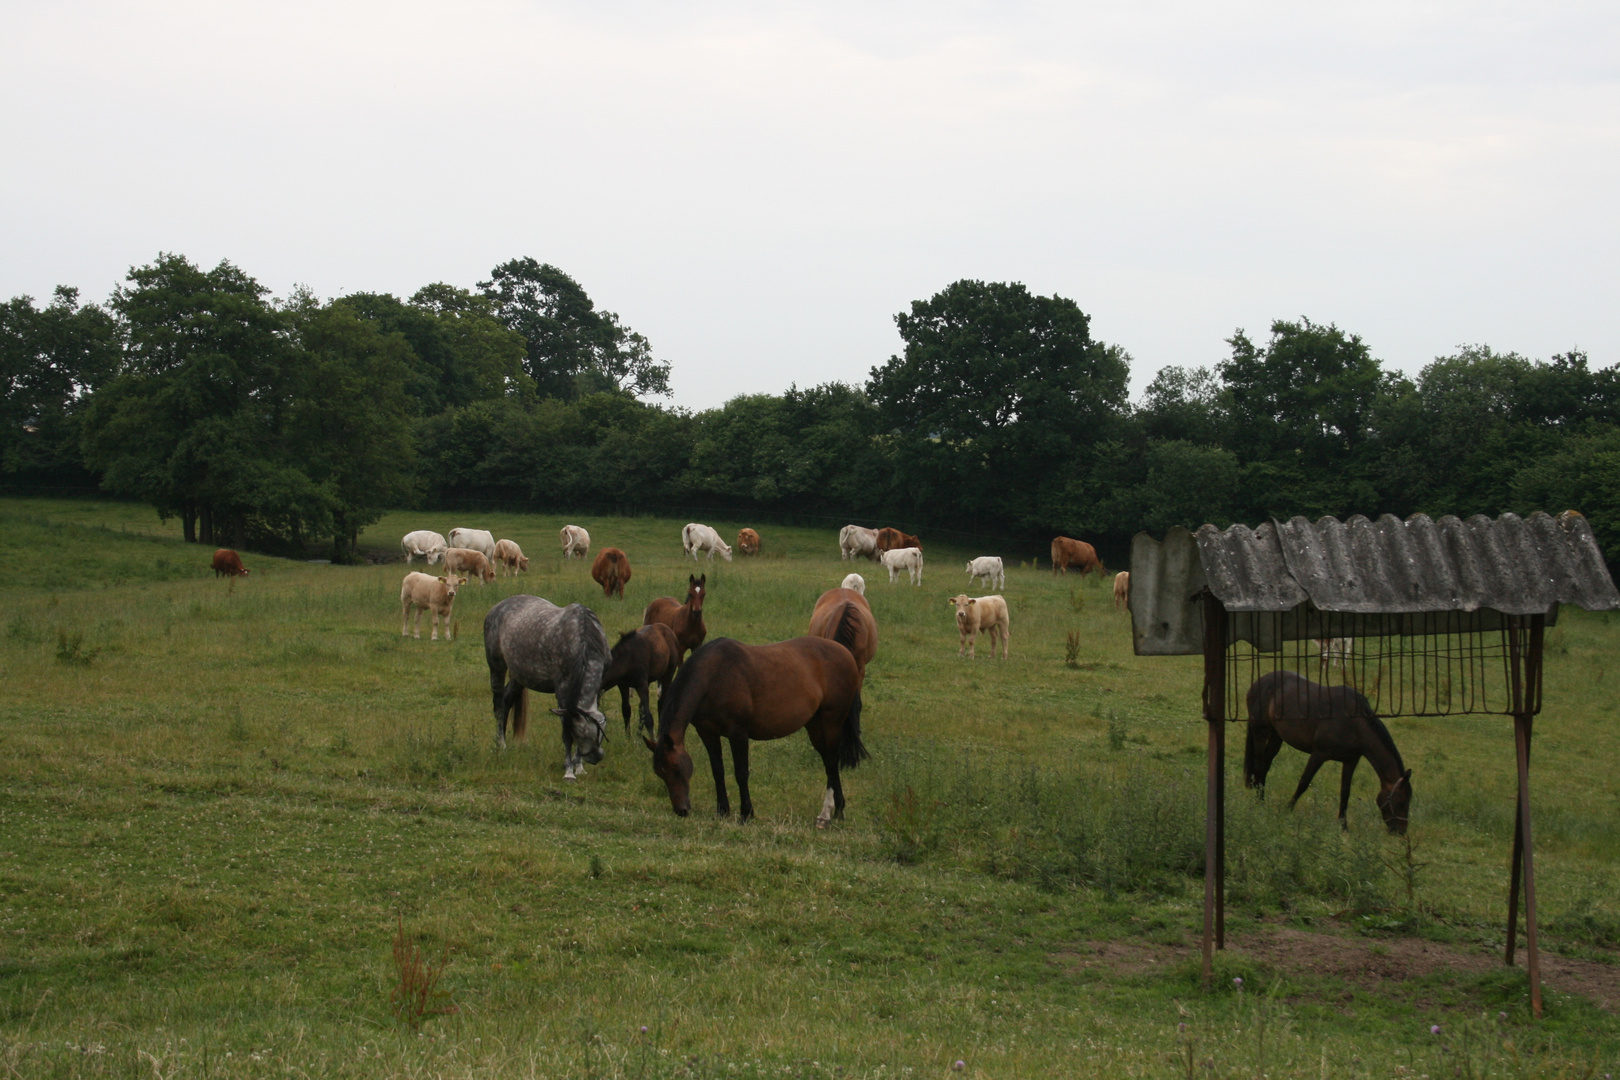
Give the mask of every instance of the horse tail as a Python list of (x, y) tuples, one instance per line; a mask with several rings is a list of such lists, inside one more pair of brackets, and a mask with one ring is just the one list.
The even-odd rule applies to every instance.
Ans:
[(521, 739), (525, 736), (529, 715), (528, 688), (520, 686), (517, 702), (512, 717), (512, 732), (514, 740)]
[(845, 601), (843, 613), (834, 631), (833, 640), (849, 649), (851, 653), (855, 653), (860, 627), (857, 608), (853, 602)]
[(862, 706), (860, 693), (857, 689), (842, 728), (839, 741), (838, 756), (840, 767), (847, 769), (853, 769), (863, 760), (870, 756), (861, 739), (860, 719)]

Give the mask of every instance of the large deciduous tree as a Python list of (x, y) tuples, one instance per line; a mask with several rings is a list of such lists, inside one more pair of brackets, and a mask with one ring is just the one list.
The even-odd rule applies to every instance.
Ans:
[(872, 372), (867, 391), (894, 440), (899, 482), (916, 508), (953, 505), (968, 513), (993, 513), (1017, 527), (1062, 526), (1073, 509), (1074, 479), (1089, 472), (1092, 446), (1110, 434), (1126, 405), (1129, 359), (1121, 350), (1092, 341), (1088, 318), (1071, 299), (1033, 295), (1021, 284), (962, 280), (894, 317), (906, 349)]

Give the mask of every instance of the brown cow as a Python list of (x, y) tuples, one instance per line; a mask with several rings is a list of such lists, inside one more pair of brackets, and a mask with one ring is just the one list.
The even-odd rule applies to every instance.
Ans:
[(1128, 609), (1130, 584), (1130, 576), (1128, 571), (1121, 571), (1115, 576), (1113, 589), (1116, 610), (1123, 610)]
[(863, 676), (866, 666), (875, 655), (877, 644), (876, 621), (863, 594), (853, 589), (840, 587), (828, 590), (819, 597), (813, 610), (808, 632), (810, 636), (825, 638), (842, 644), (851, 651)]
[(750, 528), (744, 528), (739, 531), (737, 542), (737, 546), (740, 554), (747, 556), (758, 554), (760, 549), (760, 538), (758, 533)]
[(877, 530), (877, 551), (879, 555), (889, 550), (910, 547), (921, 549), (922, 545), (917, 537), (892, 527), (887, 527)]
[(467, 548), (450, 547), (445, 550), (443, 564), (448, 574), (476, 576), (479, 581), (486, 584), (496, 581), (496, 574), (489, 560), (482, 552)]
[(1054, 573), (1066, 573), (1069, 567), (1076, 567), (1082, 573), (1095, 571), (1099, 573), (1104, 572), (1104, 567), (1092, 544), (1060, 536), (1053, 539), (1050, 550)]
[(632, 577), (632, 571), (627, 556), (622, 550), (615, 547), (601, 549), (592, 566), (591, 576), (602, 588), (606, 597), (617, 596), (622, 599), (624, 587)]
[(249, 572), (242, 564), (238, 552), (228, 549), (217, 549), (213, 556), (212, 567), (217, 577), (223, 575), (228, 577), (247, 576)]
[(671, 627), (680, 643), (683, 661), (686, 652), (694, 650), (703, 643), (707, 631), (703, 616), (703, 607), (706, 594), (706, 574), (700, 577), (689, 576), (689, 590), (684, 604), (677, 603), (672, 597), (661, 597), (651, 602), (644, 611), (644, 626), (659, 622)]
[(402, 614), (402, 637), (406, 635), (411, 613), (415, 613), (414, 638), (420, 639), (420, 616), (423, 610), (431, 611), (432, 640), (439, 640), (439, 625), (442, 618), (446, 640), (450, 640), (452, 627), (451, 613), (458, 586), (465, 583), (467, 579), (454, 577), (436, 577), (413, 571), (403, 578), (401, 594)]
[(653, 623), (622, 634), (619, 641), (613, 648), (609, 662), (602, 676), (601, 690), (604, 694), (615, 686), (620, 689), (625, 731), (629, 731), (631, 712), (630, 693), (633, 688), (639, 696), (641, 725), (650, 736), (654, 730), (653, 715), (650, 708), (649, 684), (657, 682), (661, 701), (680, 665), (681, 648), (673, 630), (665, 623)]

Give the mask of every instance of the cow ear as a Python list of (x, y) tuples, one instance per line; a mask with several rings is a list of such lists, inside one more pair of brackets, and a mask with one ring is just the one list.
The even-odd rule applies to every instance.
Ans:
[(447, 583), (447, 580), (445, 576), (440, 576), (436, 579), (442, 583)]
[(978, 601), (974, 598), (969, 598), (966, 604), (970, 607), (974, 606)]

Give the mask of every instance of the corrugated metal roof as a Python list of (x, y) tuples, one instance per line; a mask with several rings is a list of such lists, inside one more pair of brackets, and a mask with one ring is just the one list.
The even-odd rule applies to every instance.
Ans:
[(1375, 614), (1492, 610), (1511, 615), (1545, 614), (1563, 602), (1594, 610), (1620, 609), (1620, 599), (1586, 518), (1572, 512), (1553, 518), (1540, 511), (1524, 519), (1509, 513), (1496, 519), (1414, 516), (1404, 521), (1387, 514), (1375, 521), (1357, 515), (1343, 522), (1327, 516), (1314, 524), (1301, 517), (1251, 530), (1237, 525), (1223, 532), (1207, 525), (1197, 531), (1196, 540), (1210, 588), (1230, 611), (1287, 611), (1308, 599), (1318, 611)]
[[(1314, 524), (1301, 517), (1252, 529), (1240, 524), (1223, 531), (1207, 524), (1194, 534), (1173, 528), (1162, 544), (1143, 533), (1133, 539), (1130, 603), (1136, 652), (1141, 655), (1195, 654), (1202, 651), (1201, 607), (1192, 597), (1206, 585), (1235, 617), (1230, 633), (1267, 651), (1297, 637), (1463, 632), (1501, 625), (1494, 615), (1556, 614), (1558, 605), (1568, 603), (1590, 610), (1620, 609), (1620, 599), (1587, 520), (1571, 511), (1554, 518), (1539, 512), (1523, 518), (1507, 513), (1496, 519), (1415, 516), (1403, 521), (1387, 514), (1375, 521), (1357, 515), (1343, 522), (1327, 516)], [(1487, 621), (1413, 621), (1412, 615), (1488, 612)], [(1242, 613), (1293, 612), (1284, 621), (1244, 619)]]

